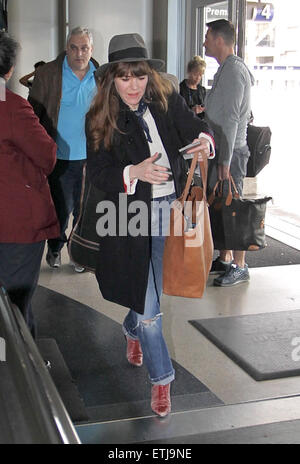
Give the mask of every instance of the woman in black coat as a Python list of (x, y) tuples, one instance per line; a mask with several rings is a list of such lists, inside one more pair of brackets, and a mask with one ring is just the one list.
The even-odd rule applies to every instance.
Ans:
[(206, 67), (206, 63), (200, 56), (196, 55), (188, 62), (187, 69), (187, 78), (183, 80), (180, 84), (180, 93), (185, 100), (189, 108), (192, 109), (202, 120), (204, 117), (204, 110), (205, 112), (204, 102), (206, 94), (206, 89), (200, 84)]
[(170, 203), (182, 192), (185, 174), (183, 160), (178, 151), (179, 147), (198, 139), (201, 143), (197, 149), (199, 159), (210, 154), (210, 143), (213, 143), (207, 125), (198, 118), (186, 106), (183, 99), (174, 91), (171, 83), (160, 76), (158, 72), (164, 62), (149, 59), (143, 39), (137, 34), (124, 34), (112, 37), (109, 47), (109, 63), (101, 66), (97, 72), (100, 77), (99, 91), (87, 116), (87, 134), (88, 146), (87, 167), (89, 178), (94, 185), (106, 193), (106, 199), (98, 204), (97, 211), (102, 214), (97, 223), (97, 231), (100, 238), (100, 249), (96, 275), (103, 297), (131, 309), (123, 322), (123, 329), (127, 342), (127, 360), (136, 367), (145, 362), (152, 385), (151, 407), (160, 417), (170, 413), (170, 384), (174, 377), (174, 371), (162, 332), (160, 301), (162, 290), (162, 261), (166, 229), (169, 224)]

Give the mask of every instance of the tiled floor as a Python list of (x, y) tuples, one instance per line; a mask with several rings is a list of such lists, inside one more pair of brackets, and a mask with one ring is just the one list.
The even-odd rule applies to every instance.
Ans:
[[(300, 309), (300, 265), (292, 265), (278, 267), (250, 268), (251, 282), (232, 288), (213, 287), (211, 277), (203, 299), (191, 299), (163, 296), (162, 303), (162, 310), (164, 314), (164, 330), (171, 356), (203, 382), (221, 399), (228, 404), (300, 394), (300, 386), (299, 377), (294, 377), (257, 382), (224, 354), (211, 342), (188, 323), (188, 319), (194, 319)], [(77, 274), (70, 265), (66, 250), (64, 250), (62, 260), (63, 264), (60, 269), (53, 270), (43, 261), (39, 284), (66, 295), (99, 311), (118, 322), (122, 322), (126, 309), (106, 301), (101, 297), (94, 275), (89, 273)], [(296, 247), (300, 240), (299, 216), (292, 218), (292, 224), (288, 224), (283, 215), (278, 215), (276, 211), (269, 211), (267, 221), (268, 233), (276, 238), (271, 229), (281, 229), (281, 240)], [(293, 234), (293, 245), (289, 240)]]

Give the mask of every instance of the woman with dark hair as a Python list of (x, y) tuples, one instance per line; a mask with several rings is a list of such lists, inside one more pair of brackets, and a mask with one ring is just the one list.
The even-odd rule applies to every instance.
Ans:
[(174, 371), (163, 335), (160, 302), (162, 291), (162, 263), (165, 237), (169, 226), (170, 205), (182, 192), (185, 181), (185, 163), (177, 149), (196, 140), (200, 144), (194, 151), (199, 153), (199, 159), (210, 156), (210, 144), (214, 144), (207, 126), (188, 109), (169, 81), (161, 77), (158, 72), (164, 64), (161, 60), (149, 59), (143, 39), (137, 34), (123, 34), (112, 37), (109, 46), (109, 62), (101, 66), (97, 72), (100, 77), (99, 91), (87, 116), (86, 124), (88, 147), (87, 170), (91, 183), (106, 193), (106, 200), (98, 205), (97, 211), (110, 209), (115, 212), (116, 224), (112, 227), (108, 216), (108, 228), (101, 228), (105, 213), (97, 223), (97, 231), (100, 236), (100, 244), (96, 275), (103, 297), (130, 309), (123, 323), (123, 330), (127, 344), (127, 359), (133, 366), (140, 366), (145, 362), (152, 385), (151, 408), (158, 416), (166, 416), (171, 410), (170, 385), (174, 378)]
[(19, 79), (20, 84), (30, 89), (32, 86), (34, 76), (37, 68), (46, 64), (44, 61), (40, 61), (34, 64), (34, 71), (26, 75), (25, 75)]
[(56, 159), (56, 145), (40, 124), (30, 105), (26, 100), (7, 89), (6, 84), (13, 72), (18, 49), (18, 44), (6, 32), (0, 32), (0, 162), (0, 282), (5, 287), (12, 302), (19, 308), (34, 337), (35, 328), (31, 306), (31, 299), (37, 284), (45, 242), (47, 238), (56, 237), (59, 233), (59, 227), (48, 184), (47, 177), (53, 169)]

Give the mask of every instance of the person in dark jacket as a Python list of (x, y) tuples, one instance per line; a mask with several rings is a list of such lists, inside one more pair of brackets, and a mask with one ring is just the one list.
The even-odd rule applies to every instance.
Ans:
[(206, 89), (200, 84), (206, 67), (206, 63), (201, 57), (196, 55), (188, 62), (187, 69), (187, 78), (183, 80), (180, 84), (180, 93), (185, 100), (189, 108), (191, 108), (202, 120), (204, 117), (204, 113), (205, 109), (204, 105), (204, 101), (206, 94)]
[(31, 306), (31, 299), (37, 284), (44, 247), (46, 240), (56, 237), (59, 233), (59, 226), (48, 183), (47, 177), (53, 169), (56, 161), (56, 145), (39, 122), (30, 105), (26, 100), (7, 89), (5, 85), (12, 75), (18, 47), (17, 43), (6, 32), (0, 32), (0, 144), (0, 282), (6, 289), (11, 300), (21, 311), (34, 337), (35, 327)]
[[(162, 60), (149, 59), (143, 39), (139, 34), (123, 34), (112, 37), (109, 46), (109, 62), (101, 66), (97, 72), (100, 77), (99, 91), (87, 116), (86, 125), (88, 149), (87, 158), (87, 170), (91, 183), (106, 194), (106, 199), (98, 204), (97, 211), (103, 213), (96, 225), (100, 243), (96, 275), (103, 297), (130, 309), (122, 325), (127, 343), (127, 359), (132, 365), (139, 366), (145, 361), (152, 387), (151, 408), (159, 416), (166, 416), (171, 411), (170, 384), (174, 379), (174, 371), (163, 335), (160, 302), (162, 291), (162, 261), (165, 237), (169, 223), (170, 205), (182, 192), (184, 180), (184, 161), (178, 151), (180, 147), (196, 140), (201, 142), (195, 151), (199, 153), (199, 159), (210, 155), (210, 146), (213, 142), (208, 126), (189, 110), (170, 82), (158, 74), (163, 64)], [(163, 214), (158, 214), (163, 205)]]

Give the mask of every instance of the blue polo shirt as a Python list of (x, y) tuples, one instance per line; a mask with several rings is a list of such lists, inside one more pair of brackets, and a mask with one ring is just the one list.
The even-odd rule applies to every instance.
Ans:
[(62, 76), (62, 95), (59, 112), (56, 141), (57, 145), (57, 158), (63, 160), (81, 160), (86, 158), (85, 116), (88, 111), (93, 98), (96, 93), (96, 85), (94, 76), (95, 66), (90, 60), (89, 65), (89, 69), (82, 81), (74, 73), (68, 64), (66, 56), (63, 63)]

